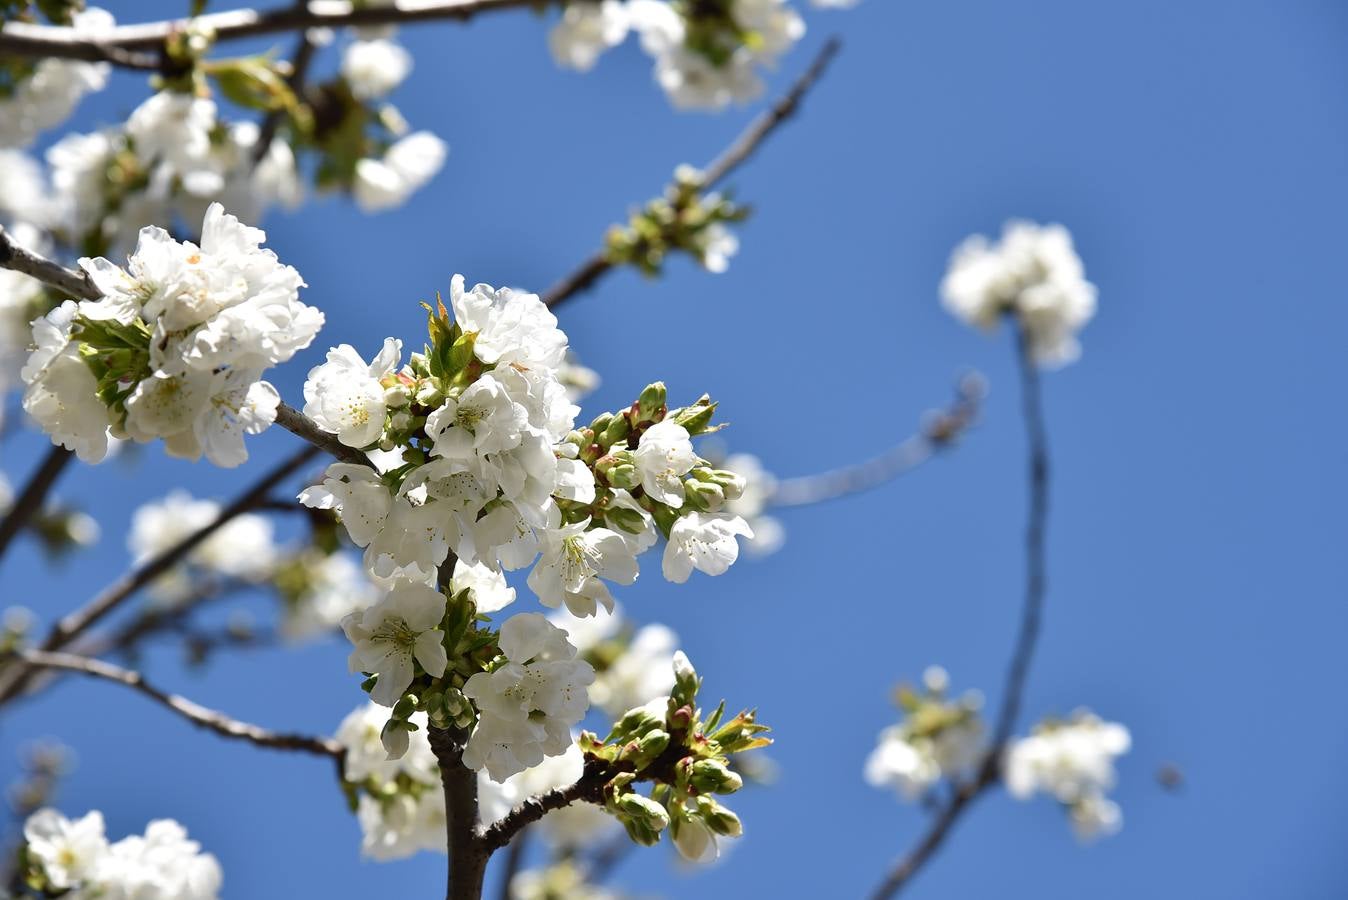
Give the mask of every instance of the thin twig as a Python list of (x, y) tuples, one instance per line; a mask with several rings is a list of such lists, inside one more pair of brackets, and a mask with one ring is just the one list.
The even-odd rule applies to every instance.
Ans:
[(888, 450), (866, 461), (817, 474), (786, 479), (778, 483), (765, 500), (769, 507), (790, 507), (816, 504), (872, 489), (910, 472), (940, 452), (952, 447), (977, 419), (983, 397), (983, 379), (975, 373), (962, 377), (957, 384), (955, 398), (947, 409), (928, 416), (920, 431)]
[[(86, 272), (71, 270), (15, 243), (8, 233), (0, 225), (0, 268), (7, 268), (28, 275), (73, 297), (94, 300), (103, 295)], [(0, 32), (0, 40), (5, 35)], [(0, 57), (5, 54), (0, 49)]]
[[(711, 189), (726, 178), (745, 162), (780, 125), (795, 114), (807, 93), (819, 80), (841, 47), (841, 41), (835, 37), (827, 42), (805, 72), (782, 97), (752, 121), (703, 171), (702, 188)], [(614, 268), (604, 251), (600, 251), (591, 256), (575, 270), (554, 284), (542, 297), (544, 304), (551, 308), (592, 286)]]
[[(317, 453), (317, 447), (306, 446), (279, 464), (222, 510), (214, 520), (126, 574), (104, 590), (83, 607), (67, 615), (54, 625), (40, 647), (40, 651), (51, 652), (65, 649), (70, 643), (144, 587), (185, 559), (193, 550), (227, 523), (248, 510), (257, 502), (267, 497), (275, 487), (310, 461)], [(32, 671), (20, 668), (0, 690), (0, 704), (11, 700), (26, 687)]]
[(31, 477), (0, 523), (0, 557), (4, 556), (11, 542), (43, 505), (49, 492), (65, 468), (74, 457), (72, 452), (60, 446), (53, 446), (37, 470)]
[(513, 837), (526, 827), (540, 820), (549, 812), (580, 802), (598, 803), (602, 801), (603, 786), (611, 774), (605, 768), (587, 766), (580, 779), (571, 785), (549, 791), (526, 800), (501, 819), (480, 831), (479, 839), (489, 854), (509, 843)]
[(1000, 762), (1018, 718), (1030, 665), (1037, 645), (1047, 587), (1045, 539), (1049, 507), (1049, 451), (1043, 415), (1039, 373), (1031, 351), (1030, 339), (1024, 329), (1016, 328), (1017, 357), (1022, 393), (1022, 415), (1027, 432), (1029, 500), (1024, 546), (1026, 561), (1025, 593), (1019, 629), (991, 742), (974, 779), (960, 787), (941, 809), (923, 836), (889, 873), (872, 896), (874, 900), (886, 900), (898, 894), (938, 850), (961, 815), (981, 793), (996, 783), (1000, 774)]
[(253, 724), (241, 721), (150, 685), (139, 672), (119, 667), (103, 661), (73, 654), (27, 650), (14, 653), (12, 659), (24, 662), (25, 667), (63, 670), (123, 684), (136, 690), (198, 725), (228, 738), (243, 740), (263, 747), (308, 753), (340, 759), (345, 751), (335, 739), (290, 733), (274, 732)]
[(168, 37), (190, 26), (213, 33), (215, 41), (221, 42), (308, 29), (408, 24), (440, 20), (466, 21), (482, 13), (538, 6), (538, 0), (421, 0), (413, 7), (389, 5), (359, 7), (311, 3), (271, 10), (240, 9), (208, 14), (191, 19), (184, 18), (118, 26), (97, 37), (78, 35), (70, 28), (8, 21), (0, 33), (0, 56), (78, 59), (89, 61), (104, 61), (131, 68), (156, 68), (159, 62), (148, 56), (128, 56), (125, 51), (161, 49)]

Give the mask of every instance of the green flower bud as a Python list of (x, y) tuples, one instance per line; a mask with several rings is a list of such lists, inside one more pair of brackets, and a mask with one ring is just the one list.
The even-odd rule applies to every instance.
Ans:
[(737, 837), (742, 835), (743, 830), (741, 821), (736, 814), (707, 797), (702, 797), (697, 800), (699, 813), (710, 829), (716, 834), (731, 837)]
[(725, 495), (720, 485), (713, 483), (701, 482), (690, 479), (685, 481), (685, 498), (688, 505), (698, 510), (712, 512), (718, 511), (725, 502)]
[(641, 794), (633, 792), (622, 795), (615, 803), (620, 814), (643, 824), (657, 832), (661, 831), (669, 825), (669, 817), (665, 808), (659, 803)]
[[(640, 476), (635, 466), (630, 464), (614, 466), (606, 476), (611, 486), (627, 490), (631, 490), (640, 484)], [(642, 530), (638, 526), (637, 531)]]
[(418, 699), (416, 695), (409, 693), (402, 696), (395, 704), (392, 711), (392, 717), (396, 719), (406, 720), (416, 711), (418, 704)]
[(645, 529), (645, 518), (636, 510), (623, 507), (610, 507), (604, 514), (607, 522), (621, 530), (630, 534), (641, 534)]
[(602, 432), (597, 432), (599, 443), (606, 447), (610, 447), (626, 439), (631, 431), (631, 422), (627, 414), (620, 414), (612, 418)]
[(649, 385), (641, 392), (636, 403), (636, 414), (639, 422), (659, 422), (664, 416), (666, 411), (667, 393), (666, 387), (663, 382), (656, 382)]
[(697, 435), (706, 431), (713, 417), (717, 404), (711, 401), (708, 395), (704, 395), (693, 405), (679, 410), (674, 419), (676, 423), (682, 426), (692, 435)]
[(704, 759), (694, 762), (691, 768), (690, 781), (694, 788), (703, 793), (729, 794), (738, 791), (743, 785), (742, 777), (730, 770), (723, 762), (713, 759)]

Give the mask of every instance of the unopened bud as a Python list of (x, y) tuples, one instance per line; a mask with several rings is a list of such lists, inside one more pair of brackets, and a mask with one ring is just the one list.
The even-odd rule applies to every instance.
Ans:
[(711, 830), (716, 834), (731, 837), (739, 837), (743, 831), (742, 822), (736, 814), (709, 798), (698, 798), (698, 809), (703, 819)]
[(687, 503), (695, 509), (714, 513), (722, 507), (726, 498), (720, 485), (713, 483), (690, 480), (685, 481), (685, 498)]
[(729, 769), (724, 763), (714, 759), (703, 759), (693, 763), (690, 774), (690, 782), (699, 792), (706, 793), (728, 794), (738, 791), (743, 785), (742, 777)]
[(406, 406), (411, 401), (411, 392), (408, 386), (400, 381), (385, 389), (384, 396), (384, 402), (387, 407), (393, 409), (398, 409)]
[(656, 382), (647, 386), (640, 394), (636, 403), (636, 412), (638, 420), (642, 422), (658, 422), (663, 418), (666, 411), (667, 393), (666, 387), (663, 382)]

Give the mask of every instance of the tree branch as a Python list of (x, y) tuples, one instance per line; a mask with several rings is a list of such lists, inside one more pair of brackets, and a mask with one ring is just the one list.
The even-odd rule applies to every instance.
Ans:
[(491, 852), (478, 838), (477, 830), (478, 812), (477, 774), (462, 763), (462, 753), (468, 737), (467, 731), (462, 729), (450, 730), (428, 726), (428, 740), (439, 764), (446, 805), (447, 820), (448, 880), (446, 900), (481, 900), (486, 865)]
[[(827, 42), (806, 71), (781, 98), (752, 121), (703, 171), (703, 189), (710, 189), (727, 177), (746, 161), (780, 125), (795, 114), (804, 98), (821, 77), (841, 47), (841, 41), (835, 37)], [(553, 285), (542, 297), (544, 304), (551, 308), (573, 296), (592, 287), (614, 267), (605, 252), (599, 251), (586, 260), (580, 267)]]
[(874, 900), (886, 900), (898, 894), (939, 849), (954, 825), (975, 798), (999, 780), (1001, 759), (1018, 718), (1028, 673), (1038, 641), (1047, 586), (1045, 539), (1049, 507), (1049, 451), (1043, 416), (1039, 371), (1031, 353), (1030, 338), (1023, 328), (1016, 327), (1017, 358), (1022, 394), (1022, 417), (1027, 431), (1029, 503), (1025, 533), (1026, 578), (1020, 626), (991, 743), (973, 781), (959, 787), (915, 846), (896, 864), (872, 896)]
[(53, 446), (37, 470), (30, 478), (10, 509), (0, 521), (0, 557), (4, 556), (11, 542), (43, 505), (48, 494), (63, 471), (74, 457), (72, 452), (60, 446)]
[[(103, 295), (86, 272), (71, 270), (15, 243), (8, 233), (0, 225), (0, 266), (28, 275), (73, 297), (94, 300), (98, 299)], [(0, 41), (3, 41), (4, 33), (0, 31)], [(0, 48), (0, 57), (5, 54)]]
[(184, 18), (118, 26), (95, 38), (76, 35), (73, 29), (8, 21), (0, 33), (0, 56), (74, 59), (99, 62), (140, 69), (159, 67), (153, 56), (128, 55), (126, 51), (161, 49), (169, 36), (190, 26), (213, 32), (216, 42), (221, 42), (306, 29), (405, 24), (441, 20), (466, 21), (480, 14), (509, 9), (535, 7), (538, 0), (420, 0), (413, 8), (394, 5), (353, 8), (329, 4), (307, 3), (292, 7), (262, 11), (243, 9), (207, 14), (191, 19)]
[(981, 380), (975, 376), (969, 376), (959, 381), (956, 398), (949, 408), (934, 416), (921, 431), (881, 454), (863, 462), (818, 474), (782, 480), (767, 499), (767, 506), (786, 507), (809, 505), (869, 490), (910, 472), (938, 453), (949, 448), (973, 423), (977, 417), (982, 399)]
[(340, 760), (345, 752), (338, 742), (330, 738), (269, 731), (259, 726), (238, 720), (148, 684), (140, 673), (101, 661), (73, 654), (28, 650), (15, 652), (10, 659), (21, 661), (26, 667), (63, 670), (123, 684), (141, 693), (199, 726), (231, 739), (243, 740), (263, 747), (308, 753)]
[[(267, 497), (275, 487), (311, 460), (317, 453), (317, 447), (307, 446), (283, 461), (221, 511), (214, 520), (133, 570), (106, 588), (86, 605), (64, 617), (54, 625), (39, 648), (44, 652), (59, 651), (119, 606), (140, 589), (185, 559), (188, 554), (227, 523)], [(25, 688), (33, 671), (19, 665), (18, 670), (0, 690), (0, 704), (11, 700)]]
[(501, 819), (480, 831), (480, 839), (489, 854), (506, 845), (523, 829), (540, 820), (548, 813), (576, 802), (603, 803), (603, 787), (610, 774), (602, 767), (587, 766), (579, 780), (570, 786), (556, 789), (526, 800)]
[(278, 406), (275, 423), (313, 446), (326, 452), (341, 461), (366, 466), (371, 465), (365, 454), (341, 443), (335, 435), (321, 429), (300, 412), (282, 401)]

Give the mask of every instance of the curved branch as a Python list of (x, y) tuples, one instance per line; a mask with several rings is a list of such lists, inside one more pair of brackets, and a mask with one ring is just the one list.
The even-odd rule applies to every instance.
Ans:
[(299, 437), (314, 447), (322, 450), (344, 462), (367, 466), (371, 465), (369, 459), (360, 451), (342, 444), (335, 435), (319, 428), (314, 422), (283, 401), (278, 405), (275, 423), (286, 430)]
[(810, 505), (870, 490), (912, 471), (938, 453), (949, 448), (970, 428), (977, 418), (983, 396), (981, 376), (970, 375), (958, 381), (955, 399), (948, 408), (930, 417), (921, 431), (888, 450), (868, 460), (815, 475), (786, 479), (778, 483), (765, 502), (771, 507), (786, 507)]
[(412, 8), (392, 4), (354, 9), (348, 4), (308, 2), (296, 6), (269, 10), (239, 9), (186, 18), (117, 26), (96, 38), (78, 35), (70, 28), (14, 22), (5, 23), (0, 35), (0, 56), (25, 57), (52, 57), (110, 63), (131, 68), (158, 68), (158, 61), (151, 57), (128, 55), (127, 51), (160, 49), (171, 35), (190, 26), (213, 32), (215, 40), (220, 42), (309, 29), (404, 24), (441, 20), (466, 21), (482, 13), (538, 6), (537, 0), (421, 0)]
[(1049, 506), (1049, 451), (1043, 415), (1039, 373), (1030, 348), (1030, 338), (1023, 328), (1016, 328), (1017, 358), (1022, 394), (1022, 417), (1027, 431), (1029, 503), (1025, 533), (1026, 578), (1020, 626), (991, 743), (981, 763), (975, 780), (958, 788), (914, 847), (896, 864), (872, 896), (876, 900), (886, 900), (898, 894), (937, 851), (971, 801), (999, 780), (1000, 762), (1019, 713), (1029, 670), (1037, 645), (1047, 587), (1045, 540)]
[(479, 839), (489, 854), (507, 845), (521, 830), (543, 818), (547, 813), (580, 802), (603, 803), (603, 787), (609, 776), (605, 769), (587, 766), (579, 780), (570, 786), (556, 789), (526, 800), (501, 819), (480, 831)]
[(0, 521), (0, 557), (4, 556), (11, 542), (43, 505), (48, 494), (67, 465), (74, 459), (74, 453), (60, 445), (52, 447), (42, 463), (26, 484), (10, 509)]
[(15, 652), (11, 658), (30, 668), (57, 669), (119, 683), (137, 691), (195, 724), (228, 738), (246, 741), (266, 748), (302, 752), (339, 759), (345, 754), (342, 747), (335, 739), (290, 733), (274, 732), (234, 718), (148, 684), (140, 673), (98, 660), (73, 654), (29, 650)]
[[(145, 586), (186, 558), (188, 554), (227, 523), (265, 499), (275, 487), (311, 460), (318, 452), (318, 448), (307, 446), (283, 461), (221, 511), (214, 520), (133, 570), (106, 588), (86, 605), (64, 617), (54, 625), (39, 648), (43, 653), (61, 650)], [(24, 690), (32, 674), (30, 667), (18, 666), (18, 670), (0, 690), (0, 703), (8, 702)]]
[[(841, 41), (836, 36), (827, 42), (805, 72), (780, 99), (752, 121), (703, 171), (702, 188), (709, 189), (725, 179), (747, 160), (780, 125), (795, 114), (804, 98), (823, 75), (829, 64), (841, 49)], [(603, 250), (590, 257), (575, 270), (556, 283), (541, 296), (547, 307), (554, 307), (569, 298), (592, 287), (614, 267)]]

